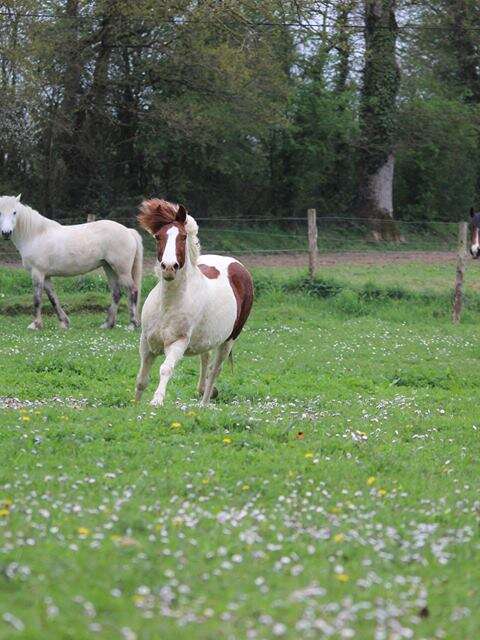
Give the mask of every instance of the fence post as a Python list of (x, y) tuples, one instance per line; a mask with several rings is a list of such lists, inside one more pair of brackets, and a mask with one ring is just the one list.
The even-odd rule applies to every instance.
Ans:
[(452, 319), (453, 323), (457, 323), (460, 321), (463, 299), (463, 286), (467, 252), (467, 232), (468, 226), (466, 222), (459, 222), (458, 243), (458, 251), (455, 286)]
[(318, 247), (317, 236), (316, 209), (308, 209), (308, 239), (309, 261), (309, 277), (312, 279), (316, 276)]
[(87, 213), (87, 222), (91, 222), (96, 220), (96, 215), (94, 214), (89, 213), (88, 215)]

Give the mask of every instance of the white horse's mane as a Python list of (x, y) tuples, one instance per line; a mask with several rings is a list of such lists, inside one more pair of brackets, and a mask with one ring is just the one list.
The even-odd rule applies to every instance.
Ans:
[(187, 213), (185, 227), (187, 234), (187, 244), (189, 256), (190, 260), (193, 265), (197, 265), (197, 263), (201, 253), (201, 247), (200, 242), (198, 236), (198, 225), (194, 218)]
[(22, 233), (26, 235), (30, 233), (33, 229), (37, 229), (45, 224), (47, 222), (54, 222), (44, 216), (34, 209), (20, 202), (17, 206), (17, 212), (18, 218), (17, 225), (20, 226)]

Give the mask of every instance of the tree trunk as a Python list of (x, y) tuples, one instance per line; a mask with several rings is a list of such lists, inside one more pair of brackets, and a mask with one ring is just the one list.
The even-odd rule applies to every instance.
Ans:
[(458, 78), (460, 82), (467, 90), (465, 101), (469, 103), (476, 104), (480, 103), (480, 74), (478, 68), (478, 52), (474, 39), (478, 39), (475, 31), (480, 25), (475, 22), (472, 14), (475, 7), (470, 0), (454, 0), (448, 3), (452, 24), (452, 41), (454, 46), (458, 67)]
[(128, 48), (124, 48), (122, 52), (123, 74), (122, 82), (123, 86), (119, 99), (119, 103), (117, 108), (119, 127), (118, 159), (116, 177), (129, 193), (138, 193), (142, 190), (140, 186), (142, 169), (142, 162), (141, 157), (136, 148), (136, 140), (138, 132), (138, 115), (139, 107), (131, 58)]
[(335, 89), (336, 93), (340, 94), (346, 89), (350, 67), (350, 58), (352, 51), (352, 43), (351, 32), (348, 25), (350, 14), (354, 7), (354, 0), (342, 0), (337, 8), (335, 42), (335, 48), (338, 55), (338, 59), (335, 76)]
[[(480, 74), (478, 66), (479, 51), (478, 46), (478, 29), (480, 28), (478, 8), (475, 0), (451, 0), (446, 4), (452, 26), (452, 39), (457, 65), (457, 76), (460, 86), (464, 88), (463, 95), (463, 101), (475, 108), (480, 104)], [(477, 173), (476, 186), (476, 194), (477, 200), (480, 193), (480, 174)]]
[[(79, 0), (67, 0), (65, 7), (65, 27), (66, 35), (63, 45), (64, 70), (63, 79), (63, 98), (59, 109), (56, 132), (58, 155), (62, 162), (61, 175), (63, 188), (58, 188), (57, 180), (49, 181), (53, 183), (49, 205), (54, 205), (61, 200), (61, 207), (70, 207), (76, 205), (78, 181), (78, 155), (77, 151), (80, 126), (79, 104), (81, 92), (81, 83), (82, 67), (78, 25), (79, 9)], [(52, 136), (48, 136), (48, 147), (47, 154), (50, 155), (50, 148), (52, 144)], [(57, 174), (55, 164), (53, 161), (51, 169)]]
[(107, 135), (110, 129), (106, 100), (109, 86), (109, 80), (108, 75), (115, 37), (115, 29), (118, 15), (116, 0), (108, 0), (104, 3), (97, 3), (103, 14), (96, 49), (97, 53), (93, 70), (91, 87), (85, 97), (83, 109), (79, 115), (81, 129), (78, 138), (78, 150), (79, 170), (77, 170), (80, 180), (78, 191), (80, 199), (77, 204), (93, 203), (97, 206), (102, 206), (104, 202), (109, 201), (112, 189), (111, 178), (109, 171), (113, 164), (111, 160), (109, 142)]
[(395, 162), (396, 114), (397, 110), (396, 103), (400, 79), (400, 75), (395, 53), (396, 48), (397, 26), (395, 16), (395, 0), (365, 0), (365, 59), (361, 100), (360, 121), (361, 131), (359, 161), (360, 182), (358, 215), (369, 222), (375, 239), (399, 241), (401, 236), (393, 216), (393, 182)]

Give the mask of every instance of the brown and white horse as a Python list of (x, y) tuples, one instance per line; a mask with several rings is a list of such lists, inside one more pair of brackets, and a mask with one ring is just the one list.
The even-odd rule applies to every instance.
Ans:
[(480, 256), (480, 213), (475, 213), (473, 207), (470, 209), (471, 223), (472, 227), (471, 228), (472, 233), (471, 237), (471, 241), (470, 252), (473, 258), (477, 260)]
[[(182, 205), (176, 205), (159, 198), (142, 202), (138, 218), (140, 225), (151, 233), (156, 241), (158, 262), (155, 270), (160, 280), (147, 297), (142, 311), (140, 349), (141, 364), (136, 383), (136, 400), (140, 400), (143, 391), (146, 387), (151, 366), (158, 355), (164, 353), (166, 358), (160, 368), (160, 381), (151, 404), (157, 406), (164, 403), (166, 387), (176, 365), (182, 357), (199, 355), (201, 359), (201, 371), (197, 389), (202, 395), (202, 404), (208, 404), (214, 390), (214, 383), (224, 361), (230, 354), (234, 341), (240, 333), (249, 315), (253, 300), (253, 284), (251, 276), (244, 266), (234, 258), (215, 255), (200, 255), (197, 224)], [(210, 358), (214, 350), (215, 354), (210, 364)]]

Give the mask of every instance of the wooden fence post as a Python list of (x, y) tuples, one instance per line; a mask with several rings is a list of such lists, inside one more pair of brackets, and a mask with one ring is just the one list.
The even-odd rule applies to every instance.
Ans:
[(91, 222), (96, 220), (96, 215), (94, 214), (89, 213), (88, 215), (87, 213), (87, 222)]
[(309, 277), (312, 279), (316, 276), (318, 247), (317, 236), (316, 209), (308, 209), (308, 239), (309, 261)]
[(455, 286), (452, 319), (453, 323), (459, 323), (462, 308), (463, 298), (463, 285), (467, 254), (467, 232), (468, 226), (466, 222), (459, 222), (458, 245), (458, 251)]

